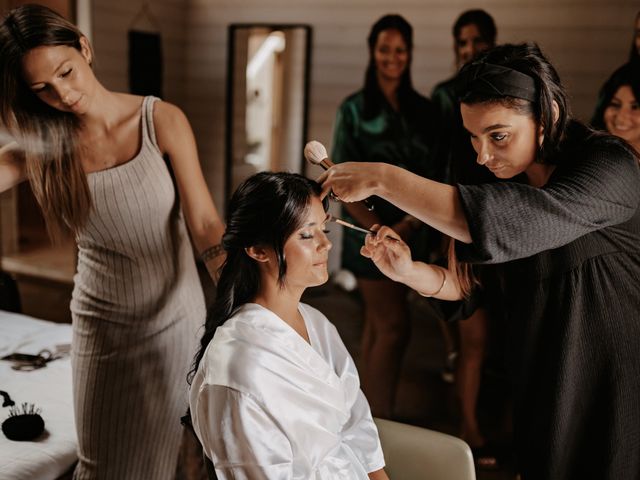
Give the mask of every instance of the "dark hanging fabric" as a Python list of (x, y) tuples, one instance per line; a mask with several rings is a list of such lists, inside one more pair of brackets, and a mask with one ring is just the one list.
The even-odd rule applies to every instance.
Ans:
[(19, 313), (21, 312), (21, 302), (16, 282), (8, 273), (0, 271), (0, 309), (12, 312)]
[(129, 84), (131, 93), (144, 96), (150, 95), (162, 98), (162, 79), (162, 60), (161, 37), (159, 33), (152, 33), (132, 30), (128, 32), (129, 42)]

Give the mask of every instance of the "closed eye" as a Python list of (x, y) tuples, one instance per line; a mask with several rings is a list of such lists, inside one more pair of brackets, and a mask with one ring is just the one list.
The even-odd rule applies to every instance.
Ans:
[(71, 73), (73, 69), (71, 68), (70, 68), (66, 71), (64, 72), (59, 76), (63, 78), (67, 76)]
[[(305, 232), (301, 232), (300, 234), (300, 238), (304, 240), (311, 239), (315, 238), (313, 237), (315, 236), (311, 233)], [(330, 233), (330, 230), (326, 229), (322, 229), (322, 231), (325, 235), (326, 234)]]

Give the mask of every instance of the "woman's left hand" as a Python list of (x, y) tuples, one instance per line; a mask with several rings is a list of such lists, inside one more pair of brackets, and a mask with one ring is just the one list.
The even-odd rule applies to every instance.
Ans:
[(387, 226), (380, 227), (375, 224), (371, 229), (378, 232), (375, 236), (367, 235), (365, 238), (365, 244), (361, 249), (361, 254), (366, 257), (371, 259), (382, 273), (392, 280), (402, 282), (413, 272), (414, 262), (412, 261), (410, 249), (405, 242), (399, 239), (399, 235)]

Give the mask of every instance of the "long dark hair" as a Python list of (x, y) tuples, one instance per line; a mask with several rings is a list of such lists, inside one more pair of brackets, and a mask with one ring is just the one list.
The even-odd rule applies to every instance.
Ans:
[(606, 126), (604, 120), (604, 113), (619, 88), (623, 86), (629, 86), (632, 90), (634, 96), (637, 102), (640, 102), (640, 59), (625, 64), (616, 70), (601, 88), (595, 112), (591, 121), (592, 126), (600, 130), (606, 130)]
[[(238, 307), (252, 301), (259, 291), (261, 285), (258, 264), (246, 253), (245, 249), (254, 246), (270, 247), (275, 251), (279, 269), (278, 282), (284, 284), (287, 270), (284, 246), (291, 234), (301, 227), (305, 213), (309, 207), (312, 197), (319, 197), (321, 192), (319, 184), (299, 174), (287, 173), (260, 172), (250, 177), (241, 184), (233, 195), (228, 206), (226, 218), (226, 229), (222, 239), (222, 245), (227, 255), (218, 283), (216, 300), (208, 312), (204, 332), (188, 378), (189, 384), (197, 370), (204, 353), (216, 330), (220, 326), (229, 318)], [(328, 205), (326, 198), (323, 203), (326, 211)]]
[(26, 53), (39, 46), (67, 46), (81, 51), (82, 34), (74, 25), (52, 10), (44, 6), (27, 4), (11, 10), (0, 24), (0, 125), (4, 125), (16, 139), (23, 152), (27, 174), (36, 199), (41, 207), (49, 232), (54, 239), (60, 238), (64, 231), (70, 230), (75, 233), (84, 225), (91, 208), (91, 197), (86, 178), (78, 157), (77, 134), (79, 125), (77, 117), (72, 113), (60, 111), (46, 104), (35, 95), (22, 79), (21, 62)]
[(374, 53), (379, 34), (385, 30), (397, 30), (401, 35), (407, 47), (409, 58), (406, 68), (401, 77), (397, 92), (399, 107), (400, 112), (413, 120), (415, 116), (420, 114), (416, 110), (416, 104), (415, 99), (418, 95), (412, 85), (410, 68), (412, 59), (413, 45), (413, 30), (409, 22), (399, 15), (395, 14), (389, 14), (380, 18), (372, 27), (368, 37), (369, 61), (365, 74), (364, 93), (364, 108), (363, 115), (365, 119), (372, 119), (380, 113), (385, 100), (378, 83)]
[[(530, 101), (497, 93), (477, 92), (473, 88), (459, 92), (460, 101), (467, 104), (490, 103), (498, 103), (527, 115), (531, 115), (536, 122), (544, 127), (544, 141), (540, 148), (537, 160), (542, 163), (547, 162), (552, 163), (557, 159), (556, 155), (565, 136), (567, 128), (571, 119), (571, 114), (566, 91), (556, 70), (543, 54), (537, 44), (533, 43), (501, 45), (482, 53), (463, 67), (461, 74), (467, 69), (482, 64), (495, 65), (515, 70), (528, 76), (534, 80), (538, 100)], [(558, 118), (554, 122), (554, 113), (553, 104), (554, 100), (558, 106)]]
[(475, 25), (478, 29), (479, 33), (483, 40), (493, 47), (495, 43), (497, 32), (496, 26), (493, 17), (485, 11), (481, 9), (472, 9), (464, 12), (458, 17), (452, 28), (452, 34), (455, 40), (457, 41), (460, 35), (462, 28), (468, 25)]

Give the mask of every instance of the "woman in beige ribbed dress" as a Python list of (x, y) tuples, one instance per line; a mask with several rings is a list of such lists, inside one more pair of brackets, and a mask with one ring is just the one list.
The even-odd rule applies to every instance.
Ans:
[[(185, 222), (197, 251), (201, 252), (211, 273), (222, 260), (217, 254), (223, 227), (202, 176), (192, 131), (184, 115), (177, 107), (150, 97), (141, 97), (108, 91), (97, 81), (91, 69), (92, 53), (87, 40), (74, 26), (47, 8), (33, 5), (16, 8), (0, 24), (0, 120), (17, 141), (13, 153), (0, 158), (0, 192), (24, 180), (29, 180), (53, 237), (70, 230), (78, 243), (78, 263), (71, 306), (73, 322), (73, 383), (79, 460), (74, 479), (174, 479), (181, 436), (179, 418), (187, 408), (185, 377), (197, 342), (197, 328), (204, 323), (205, 306)], [(176, 190), (163, 156), (168, 157), (175, 176)]]

